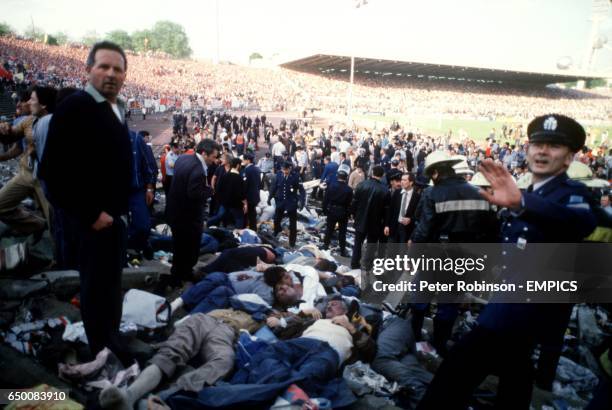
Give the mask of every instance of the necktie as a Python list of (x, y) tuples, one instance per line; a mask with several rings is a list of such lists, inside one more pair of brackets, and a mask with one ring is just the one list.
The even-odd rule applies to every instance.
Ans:
[(407, 193), (408, 192), (404, 191), (402, 193), (402, 198), (400, 208), (400, 213), (398, 219), (398, 221), (401, 221), (405, 214), (406, 203), (407, 199)]

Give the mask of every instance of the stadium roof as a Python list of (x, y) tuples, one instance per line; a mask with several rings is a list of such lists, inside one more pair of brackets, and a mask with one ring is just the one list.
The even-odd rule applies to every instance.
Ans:
[[(544, 86), (549, 84), (570, 82), (593, 79), (602, 77), (586, 76), (575, 73), (544, 73), (461, 66), (367, 58), (355, 57), (355, 72), (360, 74), (385, 75), (401, 77), (478, 82), (483, 83), (500, 83), (521, 84), (533, 86)], [(285, 68), (301, 71), (329, 73), (336, 72), (348, 72), (350, 68), (350, 57), (324, 54), (317, 54), (283, 63), (279, 65)]]

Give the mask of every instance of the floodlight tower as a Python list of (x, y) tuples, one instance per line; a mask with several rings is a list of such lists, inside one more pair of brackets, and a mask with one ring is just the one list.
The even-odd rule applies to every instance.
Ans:
[[(352, 116), (353, 94), (354, 73), (355, 57), (355, 52), (353, 47), (351, 47), (352, 52), (351, 52), (350, 75), (350, 81), (348, 94), (347, 111), (347, 115), (350, 123), (352, 123)], [(353, 0), (354, 4), (355, 11), (360, 8), (365, 6), (368, 4), (368, 0)]]
[(610, 0), (593, 0), (592, 5), (590, 21), (592, 22), (591, 31), (582, 67), (585, 71), (590, 72), (595, 62), (596, 51), (605, 47), (608, 40), (606, 36), (602, 33), (600, 33), (600, 24), (610, 18), (610, 14), (611, 4)]

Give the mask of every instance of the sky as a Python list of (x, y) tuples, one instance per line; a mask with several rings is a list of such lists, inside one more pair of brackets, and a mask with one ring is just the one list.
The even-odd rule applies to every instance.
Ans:
[[(591, 16), (593, 0), (369, 0), (366, 5), (356, 9), (356, 0), (127, 0), (81, 1), (59, 0), (0, 0), (3, 12), (0, 18), (22, 33), (32, 23), (50, 33), (62, 31), (77, 39), (93, 29), (101, 36), (114, 28), (130, 32), (150, 27), (158, 20), (171, 20), (184, 26), (196, 58), (216, 60), (218, 23), (219, 59), (247, 63), (249, 54), (257, 52), (278, 62), (320, 53), (422, 62), (531, 71), (558, 72), (557, 63), (561, 57), (569, 57), (574, 62), (570, 70), (583, 71), (593, 27)], [(612, 75), (612, 10), (609, 6), (597, 33), (608, 38), (608, 44), (597, 52), (589, 74)]]

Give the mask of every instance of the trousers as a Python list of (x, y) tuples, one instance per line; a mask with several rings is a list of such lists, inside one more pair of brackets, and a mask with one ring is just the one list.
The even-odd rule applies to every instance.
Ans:
[(277, 235), (281, 230), (281, 222), (286, 212), (290, 222), (289, 227), (290, 231), (289, 240), (289, 244), (291, 247), (295, 246), (297, 235), (297, 209), (291, 210), (286, 210), (278, 206), (275, 211), (274, 222), (274, 234)]
[(354, 245), (351, 260), (351, 269), (357, 269), (361, 267), (362, 248), (363, 242), (367, 239), (368, 246), (366, 251), (366, 255), (364, 263), (364, 268), (369, 269), (373, 261), (374, 256), (377, 252), (378, 242), (380, 242), (383, 237), (382, 232), (376, 231), (362, 232), (356, 231), (355, 234)]
[(126, 227), (121, 217), (115, 217), (112, 226), (99, 231), (95, 231), (89, 227), (80, 226), (79, 239), (80, 304), (82, 318), (90, 349), (94, 356), (106, 346), (125, 364), (131, 364), (131, 359), (120, 337), (119, 329), (122, 313), (122, 291), (121, 284), (122, 270), (125, 263), (126, 239)]
[(45, 196), (39, 180), (35, 177), (30, 169), (22, 167), (19, 173), (0, 189), (0, 214), (12, 211), (20, 204), (22, 200), (28, 197), (33, 197), (41, 210), (48, 225), (50, 222), (50, 213), (49, 204)]
[(202, 227), (193, 225), (185, 226), (176, 225), (171, 226), (173, 241), (173, 262), (171, 270), (172, 279), (176, 284), (182, 280), (187, 281), (192, 280), (193, 276), (193, 268), (198, 260), (200, 249), (200, 243), (202, 232)]
[(521, 339), (525, 335), (504, 335), (478, 326), (455, 344), (450, 350), (447, 358), (443, 361), (417, 410), (433, 409), (465, 409), (468, 405), (474, 390), (488, 374), (498, 374), (499, 382), (495, 408), (504, 409), (529, 409), (532, 394), (533, 368), (531, 357), (533, 349), (533, 344)]
[(178, 367), (186, 365), (189, 361), (196, 359), (202, 364), (194, 370), (184, 374), (177, 379), (176, 385), (183, 390), (197, 392), (206, 386), (212, 385), (217, 381), (227, 375), (233, 368), (235, 355), (234, 350), (235, 331), (229, 326), (210, 316), (200, 313), (196, 313), (177, 326), (167, 341), (163, 342), (155, 356), (151, 359), (151, 363), (159, 367), (166, 377), (172, 377)]
[(345, 252), (346, 244), (346, 235), (348, 223), (348, 217), (338, 217), (334, 215), (327, 215), (327, 222), (325, 238), (324, 243), (325, 246), (329, 246), (331, 241), (331, 237), (334, 231), (336, 224), (338, 224), (338, 235), (340, 251), (343, 253)]

